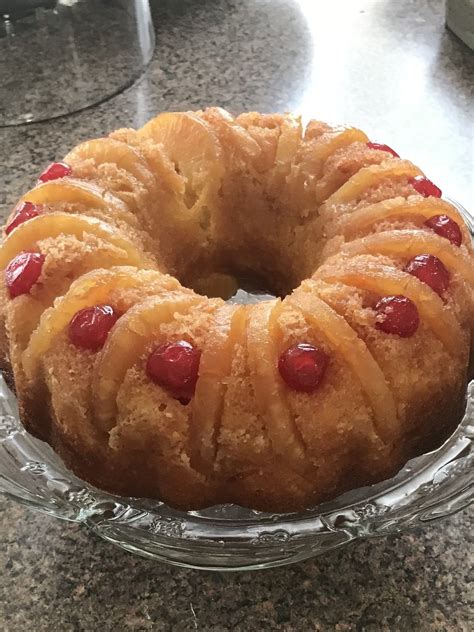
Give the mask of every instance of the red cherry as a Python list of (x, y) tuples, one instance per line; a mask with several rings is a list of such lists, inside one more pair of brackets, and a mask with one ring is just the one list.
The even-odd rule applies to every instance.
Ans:
[(24, 252), (19, 254), (10, 261), (5, 271), (5, 282), (11, 299), (24, 294), (28, 294), (41, 275), (42, 267), (45, 260), (45, 255), (35, 252)]
[(87, 307), (78, 311), (71, 319), (68, 330), (69, 338), (73, 345), (82, 349), (89, 349), (92, 351), (97, 351), (103, 347), (110, 331), (121, 315), (114, 308), (109, 305), (96, 305), (93, 307)]
[(71, 343), (80, 348), (96, 351), (103, 347), (107, 338), (109, 331), (115, 325), (120, 315), (109, 305), (98, 305), (79, 310), (70, 321), (68, 331), (69, 339)]
[(412, 185), (414, 189), (424, 197), (431, 197), (441, 198), (442, 192), (432, 181), (425, 177), (420, 176), (410, 178), (408, 182)]
[(26, 201), (19, 205), (16, 209), (13, 218), (10, 223), (6, 226), (5, 230), (5, 234), (8, 235), (18, 226), (28, 220), (38, 216), (42, 209), (41, 205), (36, 205), (30, 202)]
[(445, 292), (449, 285), (450, 275), (448, 271), (440, 259), (435, 256), (428, 254), (422, 254), (411, 259), (405, 267), (405, 271), (416, 277), (423, 282), (432, 288), (437, 294), (441, 295)]
[(393, 156), (397, 158), (401, 158), (397, 152), (387, 145), (373, 142), (368, 142), (367, 141), (366, 146), (372, 149), (383, 151), (389, 153)]
[(201, 351), (188, 342), (183, 340), (161, 344), (153, 350), (149, 356), (146, 365), (146, 373), (152, 381), (169, 391), (170, 395), (184, 404), (188, 404), (194, 394), (198, 376)]
[(290, 347), (280, 355), (278, 366), (279, 372), (282, 378), (289, 387), (297, 391), (308, 393), (314, 392), (319, 386), (324, 375), (328, 362), (328, 357), (326, 353), (317, 347), (306, 343), (300, 343)]
[(376, 327), (383, 332), (397, 335), (401, 337), (410, 337), (416, 332), (419, 325), (419, 316), (417, 307), (410, 299), (402, 295), (397, 295), (393, 296), (386, 296), (379, 300), (375, 306), (375, 310), (381, 319), (376, 322)]
[(53, 162), (44, 170), (38, 178), (39, 182), (45, 182), (69, 176), (72, 174), (72, 170), (70, 166), (65, 163), (61, 162)]
[(460, 228), (456, 221), (445, 215), (436, 215), (425, 221), (425, 225), (439, 235), (449, 240), (450, 242), (459, 247), (462, 242), (462, 233)]

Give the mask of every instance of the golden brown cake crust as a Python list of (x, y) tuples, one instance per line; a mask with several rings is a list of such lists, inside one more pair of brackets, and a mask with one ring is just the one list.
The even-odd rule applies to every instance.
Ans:
[[(0, 369), (17, 395), (22, 422), (30, 432), (49, 443), (78, 476), (99, 487), (119, 494), (156, 498), (186, 510), (227, 502), (267, 511), (296, 511), (393, 475), (409, 458), (438, 446), (453, 430), (462, 414), (469, 363), (473, 317), (474, 270), (470, 234), (457, 210), (447, 201), (422, 194), (414, 183), (424, 177), (418, 166), (394, 156), (390, 149), (373, 145), (362, 131), (312, 121), (304, 128), (298, 116), (249, 112), (236, 117), (217, 107), (196, 113), (163, 113), (139, 130), (124, 129), (75, 147), (65, 158), (72, 174), (37, 186), (20, 198), (39, 207), (39, 214), (8, 233), (0, 250), (2, 270), (19, 252), (36, 252), (45, 256), (40, 278), (28, 293), (12, 298), (2, 276), (0, 291)], [(146, 367), (150, 352), (169, 341), (186, 341), (201, 353), (196, 391), (189, 403), (151, 380)], [(277, 364), (283, 353), (302, 342), (316, 348), (329, 359), (321, 383), (311, 392), (300, 392), (283, 380)], [(120, 316), (101, 349), (85, 350), (70, 342), (69, 321), (81, 308), (110, 304)], [(382, 330), (376, 306), (382, 296), (407, 296), (417, 307), (420, 323), (408, 338)], [(449, 283), (441, 294), (405, 270), (412, 258), (423, 253), (437, 257), (447, 269)], [(243, 306), (224, 302), (241, 283), (283, 297)], [(442, 214), (460, 226), (461, 246), (441, 237), (425, 225), (427, 220)]]

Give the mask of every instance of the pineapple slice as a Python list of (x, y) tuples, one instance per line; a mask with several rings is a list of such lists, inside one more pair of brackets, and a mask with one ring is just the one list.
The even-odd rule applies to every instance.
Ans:
[(103, 349), (98, 356), (96, 361), (92, 383), (94, 408), (96, 422), (103, 431), (108, 432), (113, 428), (117, 410), (116, 397), (121, 384), (127, 372), (139, 359), (145, 352), (147, 347), (159, 338), (161, 325), (172, 321), (177, 313), (184, 313), (204, 299), (192, 293), (182, 291), (172, 291), (163, 296), (152, 297), (137, 304), (128, 311), (116, 324), (111, 332)]
[(393, 159), (388, 159), (380, 164), (362, 168), (341, 187), (325, 201), (325, 206), (330, 207), (357, 201), (365, 191), (378, 185), (382, 179), (389, 178), (397, 178), (404, 177), (409, 178), (418, 176), (422, 174), (421, 170), (407, 160)]
[(385, 232), (374, 233), (362, 238), (347, 243), (338, 251), (337, 258), (345, 255), (352, 256), (363, 254), (377, 254), (389, 256), (411, 258), (423, 253), (435, 255), (449, 268), (460, 274), (470, 286), (474, 290), (474, 263), (471, 258), (447, 240), (430, 231), (411, 229), (404, 229)]
[(40, 205), (53, 205), (76, 204), (81, 205), (87, 208), (106, 210), (112, 208), (114, 215), (128, 224), (135, 226), (139, 225), (138, 221), (130, 212), (124, 202), (114, 195), (93, 182), (71, 178), (65, 180), (56, 180), (43, 183), (30, 190), (21, 198), (19, 202), (28, 201)]
[(208, 123), (213, 128), (223, 145), (229, 147), (230, 150), (241, 154), (247, 159), (255, 159), (260, 155), (261, 150), (258, 144), (244, 128), (237, 124), (231, 114), (224, 109), (219, 107), (213, 107), (207, 109), (203, 112), (198, 113), (198, 116)]
[(285, 114), (281, 126), (281, 130), (277, 146), (274, 164), (269, 180), (269, 184), (270, 188), (278, 191), (285, 183), (286, 178), (290, 172), (293, 161), (302, 141), (303, 130), (301, 121), (301, 117), (289, 114)]
[(277, 321), (281, 308), (281, 301), (278, 299), (253, 306), (247, 326), (247, 340), (249, 359), (249, 365), (253, 378), (254, 386), (261, 412), (272, 447), (274, 454), (287, 459), (292, 468), (303, 476), (307, 473), (307, 469), (304, 446), (293, 418), (286, 403), (277, 366), (278, 351), (276, 341), (278, 335), (277, 328)]
[(292, 161), (300, 145), (303, 135), (301, 117), (286, 113), (281, 126), (281, 132), (279, 137), (275, 159), (275, 168), (287, 167)]
[(165, 154), (174, 165), (176, 172), (180, 175), (181, 183), (179, 191), (184, 208), (194, 215), (199, 213), (200, 209), (216, 196), (224, 173), (224, 167), (220, 143), (211, 126), (194, 114), (186, 112), (166, 112), (149, 121), (137, 134), (144, 139), (150, 138), (162, 147)]
[(12, 365), (15, 370), (21, 365), (21, 355), (27, 346), (30, 339), (31, 333), (35, 329), (46, 306), (42, 301), (28, 295), (22, 295), (17, 300), (8, 302), (5, 307), (5, 316), (10, 339), (10, 357)]
[(336, 127), (322, 135), (313, 146), (314, 148), (314, 161), (322, 165), (332, 155), (337, 151), (356, 142), (366, 143), (369, 140), (365, 133), (356, 128), (350, 127)]
[(344, 262), (343, 270), (324, 264), (314, 276), (328, 282), (339, 282), (384, 296), (391, 295), (404, 295), (416, 304), (421, 318), (432, 330), (449, 352), (456, 356), (464, 344), (462, 331), (456, 318), (452, 312), (446, 309), (442, 299), (426, 285), (413, 276), (396, 268), (375, 262), (349, 260)]
[(308, 178), (316, 178), (321, 172), (324, 164), (329, 157), (338, 150), (351, 144), (357, 142), (367, 142), (368, 138), (363, 132), (355, 128), (349, 127), (338, 127), (327, 130), (315, 138), (310, 138), (302, 143), (295, 157), (295, 168)]
[(145, 137), (136, 130), (132, 129), (120, 129), (113, 132), (109, 135), (109, 139), (122, 142), (131, 147), (144, 159), (154, 178), (159, 200), (160, 207), (173, 202), (174, 197), (173, 193), (182, 189), (182, 177), (176, 172), (174, 164), (164, 152), (162, 146), (156, 144), (150, 136)]
[(190, 444), (192, 452), (191, 461), (195, 461), (199, 469), (206, 471), (212, 470), (217, 450), (217, 439), (226, 389), (226, 380), (231, 373), (232, 359), (234, 346), (243, 340), (247, 311), (245, 306), (225, 305), (215, 313), (213, 324), (209, 331), (207, 344), (202, 353), (199, 370), (199, 376), (194, 397), (193, 416), (190, 427)]
[(302, 312), (307, 322), (323, 336), (329, 346), (342, 356), (358, 379), (372, 406), (375, 417), (375, 426), (378, 434), (382, 441), (387, 442), (397, 435), (399, 425), (395, 400), (388, 386), (383, 373), (364, 342), (351, 327), (344, 318), (317, 296), (317, 288), (312, 280), (307, 280), (291, 295), (285, 299), (289, 304)]
[(259, 153), (252, 162), (252, 166), (257, 172), (262, 173), (269, 171), (274, 167), (279, 141), (284, 118), (281, 114), (263, 114), (256, 112), (247, 112), (236, 117), (235, 122), (244, 129), (246, 133), (252, 137), (259, 147)]
[(109, 138), (100, 138), (87, 141), (75, 147), (64, 159), (66, 163), (72, 166), (78, 161), (91, 160), (97, 165), (109, 163), (115, 164), (118, 168), (128, 172), (137, 180), (142, 183), (147, 190), (153, 189), (155, 183), (154, 178), (144, 158), (140, 155), (138, 151), (126, 143)]
[[(144, 296), (180, 289), (180, 283), (173, 277), (166, 275), (154, 270), (138, 270), (134, 267), (123, 266), (104, 269), (94, 270), (82, 276), (71, 285), (66, 295), (57, 299), (53, 306), (43, 312), (38, 326), (31, 336), (29, 343), (22, 357), (23, 368), (27, 377), (31, 379), (36, 375), (38, 366), (41, 358), (48, 350), (52, 342), (69, 323), (75, 313), (84, 308), (95, 305), (106, 303), (111, 295), (122, 290), (137, 288), (143, 288)], [(131, 306), (127, 304), (126, 309)]]
[(43, 239), (56, 237), (62, 234), (70, 234), (81, 240), (84, 233), (89, 233), (108, 241), (114, 246), (123, 250), (126, 254), (128, 264), (145, 268), (156, 267), (151, 258), (146, 255), (118, 232), (105, 223), (90, 217), (57, 212), (33, 218), (17, 227), (3, 242), (0, 248), (0, 269), (4, 269), (13, 258), (22, 251), (34, 249), (37, 243)]
[(344, 214), (339, 217), (335, 232), (343, 235), (348, 238), (361, 231), (369, 228), (378, 222), (408, 216), (416, 216), (427, 219), (436, 215), (446, 215), (458, 223), (463, 233), (463, 240), (466, 244), (470, 243), (471, 239), (461, 215), (451, 204), (444, 200), (435, 198), (421, 198), (417, 196), (408, 199), (401, 197), (394, 198), (366, 206), (348, 214)]
[(340, 149), (356, 142), (367, 142), (368, 138), (362, 131), (351, 127), (339, 127), (327, 130), (321, 135), (303, 142), (295, 156), (289, 178), (290, 187), (292, 194), (296, 199), (304, 197), (303, 207), (313, 207), (323, 201), (324, 191), (318, 185), (319, 177), (323, 171), (324, 165), (330, 156)]

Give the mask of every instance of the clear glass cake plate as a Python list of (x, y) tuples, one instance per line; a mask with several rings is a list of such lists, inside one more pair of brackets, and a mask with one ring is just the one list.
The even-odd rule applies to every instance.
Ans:
[[(176, 565), (209, 570), (233, 570), (265, 568), (297, 562), (347, 544), (355, 539), (379, 537), (446, 517), (468, 506), (474, 500), (474, 380), (466, 389), (466, 410), (463, 418), (452, 436), (439, 448), (412, 460), (393, 478), (378, 484), (348, 492), (336, 499), (300, 513), (288, 514), (271, 514), (246, 509), (232, 505), (215, 506), (204, 510), (187, 512), (175, 510), (162, 503), (145, 499), (119, 497), (94, 488), (73, 475), (49, 446), (28, 434), (21, 425), (14, 396), (0, 376), (0, 492), (26, 506), (52, 516), (82, 524), (104, 539), (126, 550), (150, 558)], [(465, 210), (457, 205), (465, 217), (473, 233), (472, 220)]]

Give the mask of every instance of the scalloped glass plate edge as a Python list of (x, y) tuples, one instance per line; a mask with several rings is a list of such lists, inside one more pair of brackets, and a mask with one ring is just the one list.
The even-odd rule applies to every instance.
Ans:
[(56, 517), (84, 524), (102, 538), (134, 553), (177, 565), (210, 570), (230, 570), (262, 568), (296, 562), (341, 546), (355, 539), (381, 536), (447, 516), (467, 506), (474, 498), (472, 439), (474, 435), (474, 381), (468, 385), (466, 411), (462, 421), (451, 437), (438, 449), (412, 460), (393, 478), (378, 484), (346, 493), (335, 500), (298, 514), (269, 514), (227, 505), (212, 507), (202, 511), (184, 512), (174, 510), (159, 502), (143, 499), (123, 498), (95, 489), (70, 473), (49, 446), (28, 434), (22, 427), (18, 415), (15, 398), (0, 377), (0, 491), (21, 504)]

